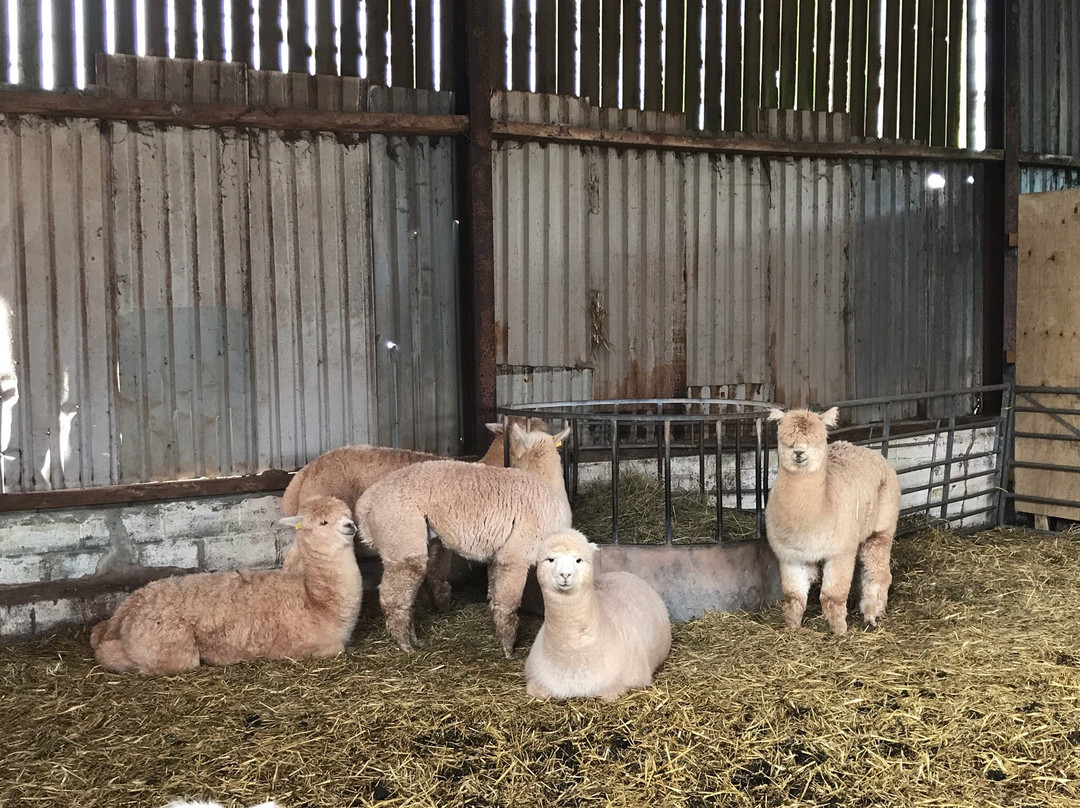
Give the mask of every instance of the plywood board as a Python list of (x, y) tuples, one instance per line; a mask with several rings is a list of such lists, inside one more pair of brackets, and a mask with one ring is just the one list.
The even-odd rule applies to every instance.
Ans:
[[(1080, 387), (1080, 189), (1021, 195), (1020, 199), (1016, 370), (1018, 386)], [(1080, 499), (1080, 474), (1060, 471), (1016, 469), (1015, 486), (1017, 495), (1073, 500)], [(1015, 460), (1080, 467), (1080, 440), (1016, 439)], [(1016, 431), (1080, 437), (1080, 417), (1071, 414), (1017, 413)], [(1018, 510), (1080, 521), (1080, 508), (1034, 503), (1018, 502)], [(1080, 396), (1040, 396), (1039, 403), (1048, 408), (1080, 408)]]

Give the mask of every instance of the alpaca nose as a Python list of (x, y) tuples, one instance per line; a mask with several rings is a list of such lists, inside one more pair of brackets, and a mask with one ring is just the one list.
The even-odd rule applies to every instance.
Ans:
[(803, 461), (805, 453), (803, 450), (794, 450), (793, 453), (795, 461), (799, 463)]

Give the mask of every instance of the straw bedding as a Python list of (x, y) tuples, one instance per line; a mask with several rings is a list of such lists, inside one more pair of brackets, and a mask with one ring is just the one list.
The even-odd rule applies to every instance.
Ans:
[[(673, 652), (651, 689), (632, 694), (613, 705), (592, 701), (537, 703), (523, 693), (523, 659), (503, 660), (479, 591), (461, 594), (452, 614), (421, 618), (428, 646), (410, 658), (389, 645), (371, 598), (353, 646), (340, 658), (320, 663), (254, 663), (153, 680), (111, 675), (92, 665), (84, 630), (0, 649), (0, 806), (159, 806), (178, 795), (246, 806), (273, 797), (283, 806), (586, 806), (797, 806), (1060, 806), (1080, 804), (1080, 627), (1074, 607), (1080, 597), (1080, 536), (1045, 538), (1014, 531), (963, 537), (937, 529), (899, 542), (894, 557), (895, 583), (889, 616), (880, 631), (853, 631), (838, 639), (828, 636), (816, 606), (805, 629), (782, 633), (778, 607), (759, 615), (711, 615), (675, 628)], [(539, 625), (534, 618), (523, 625), (526, 645)]]

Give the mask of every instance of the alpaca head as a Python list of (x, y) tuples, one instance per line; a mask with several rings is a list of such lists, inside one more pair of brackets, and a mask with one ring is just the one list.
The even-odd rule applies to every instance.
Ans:
[(537, 553), (537, 576), (539, 585), (546, 595), (556, 595), (571, 594), (591, 585), (593, 580), (593, 560), (599, 548), (578, 531), (571, 529), (565, 529), (549, 535), (542, 543)]
[(775, 409), (770, 412), (769, 419), (778, 422), (778, 446), (779, 466), (786, 472), (800, 474), (817, 472), (823, 468), (827, 454), (827, 429), (837, 424), (837, 408), (834, 407), (819, 415), (808, 410), (792, 410), (785, 412)]
[(558, 457), (558, 448), (571, 431), (569, 426), (555, 435), (551, 435), (542, 430), (525, 430), (517, 423), (511, 422), (509, 426), (510, 453), (510, 466), (542, 475), (550, 474), (552, 467), (561, 469), (561, 462)]
[(306, 541), (311, 545), (327, 549), (335, 549), (352, 548), (356, 529), (350, 508), (341, 500), (331, 496), (319, 496), (306, 499), (301, 503), (299, 515), (282, 518), (280, 522), (294, 527), (298, 530), (304, 529)]

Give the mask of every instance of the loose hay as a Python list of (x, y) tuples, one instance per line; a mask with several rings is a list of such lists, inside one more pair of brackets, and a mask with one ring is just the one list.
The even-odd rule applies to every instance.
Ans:
[[(619, 541), (623, 544), (665, 544), (664, 487), (662, 481), (653, 476), (627, 470), (619, 475)], [(672, 544), (710, 543), (716, 541), (716, 494), (703, 494), (696, 490), (672, 490)], [(598, 481), (581, 487), (573, 500), (574, 526), (593, 540), (609, 541), (612, 533), (611, 481)], [(756, 518), (753, 513), (731, 509), (723, 509), (724, 540), (738, 540), (756, 537)], [(747, 506), (752, 508), (753, 494), (747, 496)]]
[[(452, 614), (421, 617), (428, 647), (410, 658), (389, 645), (371, 597), (354, 644), (342, 658), (310, 664), (256, 663), (151, 680), (107, 674), (92, 664), (84, 630), (0, 649), (0, 806), (161, 806), (175, 796), (213, 798), (235, 807), (274, 798), (282, 807), (367, 805), (864, 806), (1067, 806), (1080, 802), (1080, 632), (1074, 607), (1080, 597), (1080, 545), (1075, 538), (1041, 538), (1015, 531), (967, 537), (934, 530), (900, 542), (893, 557), (896, 578), (889, 616), (881, 630), (829, 637), (815, 606), (807, 629), (785, 634), (776, 607), (760, 615), (714, 615), (676, 627), (672, 654), (653, 687), (610, 705), (595, 701), (537, 703), (524, 696), (523, 659), (502, 660), (483, 602), (460, 602)], [(539, 624), (531, 619), (522, 630), (526, 646)]]

